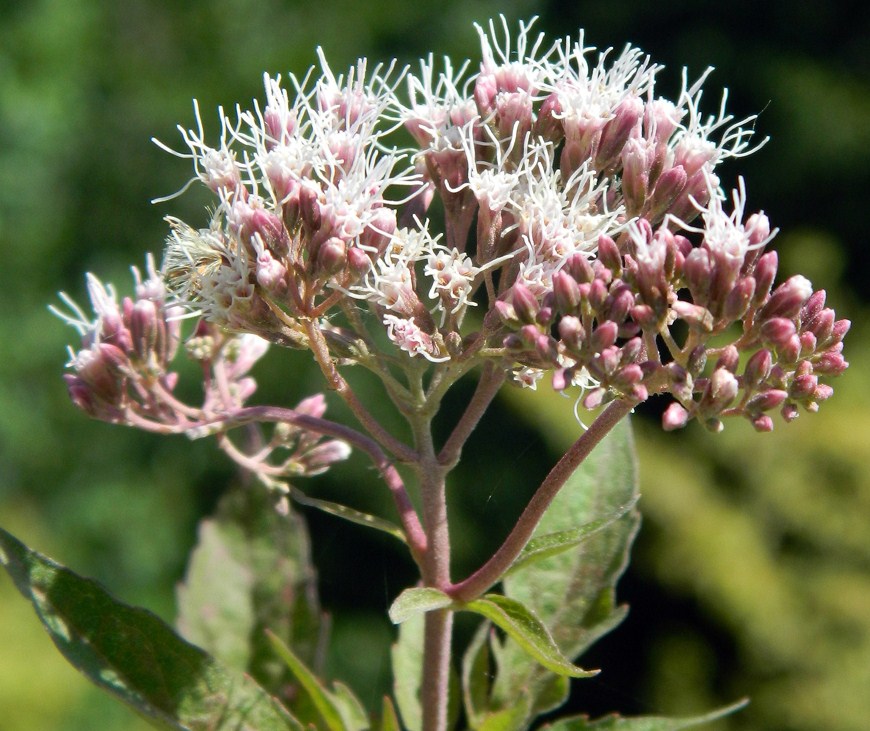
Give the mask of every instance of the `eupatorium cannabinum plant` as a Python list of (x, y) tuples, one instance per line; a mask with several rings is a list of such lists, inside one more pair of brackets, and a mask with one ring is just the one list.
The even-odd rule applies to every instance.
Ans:
[[(59, 314), (82, 335), (65, 376), (72, 401), (92, 417), (159, 433), (216, 438), (218, 447), (265, 486), (248, 500), (258, 514), (247, 537), (278, 562), (288, 550), (299, 569), (270, 584), (262, 578), (279, 563), (255, 566), (250, 598), (257, 621), (219, 629), (242, 643), (235, 655), (210, 636), (197, 572), (229, 534), (213, 522), (203, 532), (181, 597), (181, 629), (206, 650), (188, 644), (150, 614), (116, 603), (98, 587), (4, 536), (1, 556), (20, 589), (32, 599), (61, 650), (88, 675), (163, 728), (368, 728), (376, 717), (382, 729), (524, 729), (566, 700), (569, 678), (593, 674), (574, 663), (582, 651), (623, 617), (613, 593), (639, 519), (626, 417), (641, 402), (663, 396), (663, 429), (679, 429), (693, 419), (716, 433), (730, 416), (746, 419), (761, 433), (814, 410), (833, 393), (826, 381), (846, 370), (841, 344), (848, 327), (802, 275), (776, 283), (777, 255), (767, 247), (776, 234), (763, 212), (750, 212), (743, 179), (722, 186), (718, 164), (754, 152), (753, 118), (735, 121), (722, 103), (711, 115), (701, 111), (703, 76), (684, 80), (675, 101), (656, 94), (660, 68), (636, 49), (598, 53), (579, 36), (550, 43), (523, 24), (514, 39), (506, 22), (479, 29), (482, 59), (475, 70), (427, 57), (415, 68), (359, 63), (337, 75), (324, 58), (303, 77), (265, 77), (265, 99), (220, 117), (220, 139), (207, 141), (197, 108), (196, 127), (182, 130), (183, 147), (159, 146), (193, 163), (195, 183), (215, 194), (208, 218), (193, 225), (172, 217), (160, 268), (150, 258), (128, 298), (88, 275), (93, 318), (66, 296)], [(394, 649), (395, 693), (380, 710), (364, 710), (344, 684), (328, 688), (309, 669), (319, 616), (297, 540), (305, 529), (289, 508), (294, 499), (388, 532), (405, 542), (421, 579), (395, 599), (389, 616), (402, 626)], [(579, 438), (548, 474), (497, 551), (469, 576), (452, 574), (446, 486), (471, 433), (504, 383), (576, 393)], [(294, 405), (253, 404), (255, 362), (275, 347), (307, 351), (322, 371), (324, 386), (348, 405), (353, 423), (330, 421), (322, 393)], [(372, 516), (306, 496), (295, 479), (318, 474), (353, 450), (370, 457), (395, 505), (393, 516)], [(433, 438), (432, 423), (451, 387), (472, 373), (477, 387), (443, 443)], [(483, 623), (461, 661), (452, 658), (451, 627), (457, 610), (481, 614)], [(194, 404), (177, 396), (177, 354), (198, 363), (204, 395)], [(608, 729), (683, 728), (712, 718), (610, 720)], [(352, 366), (376, 375), (383, 393), (369, 404), (345, 380)], [(388, 406), (407, 420), (409, 440), (402, 439), (383, 425)], [(583, 717), (553, 722), (554, 729), (580, 729), (596, 725)]]

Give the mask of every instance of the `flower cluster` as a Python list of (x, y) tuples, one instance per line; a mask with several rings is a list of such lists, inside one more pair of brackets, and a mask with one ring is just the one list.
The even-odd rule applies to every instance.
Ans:
[(700, 111), (704, 74), (694, 83), (685, 76), (676, 102), (658, 96), (654, 84), (661, 69), (635, 48), (596, 54), (581, 37), (548, 44), (525, 23), (513, 41), (505, 21), (479, 29), (483, 59), (476, 74), (425, 58), (418, 72), (378, 66), (370, 72), (365, 59), (337, 77), (320, 55), (320, 72), (291, 78), (293, 98), (277, 78), (265, 78), (266, 102), (231, 118), (222, 112), (220, 143), (207, 145), (197, 108), (197, 129), (181, 131), (196, 175), (217, 197), (211, 224), (199, 230), (173, 218), (163, 261), (163, 279), (175, 302), (224, 332), (252, 333), (279, 345), (310, 349), (336, 388), (332, 359), (364, 363), (392, 383), (397, 370), (411, 373), (423, 359), (456, 377), (478, 362), (491, 361), (526, 386), (550, 372), (556, 389), (580, 384), (590, 409), (616, 397), (639, 402), (656, 393), (670, 393), (676, 402), (665, 411), (665, 428), (675, 428), (696, 417), (717, 430), (724, 415), (743, 414), (761, 431), (773, 428), (768, 412), (779, 406), (787, 420), (795, 417), (798, 403), (812, 410), (831, 393), (818, 379), (846, 369), (840, 348), (849, 322), (838, 321), (806, 280), (797, 276), (775, 289), (776, 255), (762, 252), (774, 234), (762, 212), (745, 217), (746, 194), (741, 181), (730, 213), (715, 170), (722, 160), (752, 153), (753, 118), (735, 121), (722, 104), (712, 116)]
[[(72, 350), (68, 366), (72, 372), (64, 375), (73, 403), (95, 418), (160, 433), (184, 433), (190, 436), (224, 431), (226, 419), (237, 415), (258, 386), (248, 372), (268, 350), (268, 343), (254, 334), (230, 335), (203, 320), (183, 345), (188, 358), (202, 367), (204, 396), (201, 406), (190, 406), (175, 394), (180, 374), (170, 369), (181, 342), (179, 318), (184, 311), (167, 304), (164, 284), (149, 258), (146, 279), (134, 268), (135, 298), (126, 297), (119, 303), (114, 289), (88, 274), (88, 291), (95, 317), (91, 320), (69, 296), (61, 295), (70, 312), (51, 308), (60, 317), (79, 331), (83, 342), (80, 351)], [(242, 465), (263, 476), (314, 475), (348, 456), (350, 447), (340, 440), (321, 441), (321, 435), (279, 420), (268, 443), (258, 445), (253, 456), (237, 449), (223, 433), (220, 446)], [(293, 414), (320, 420), (326, 409), (322, 394), (303, 400)], [(290, 454), (277, 465), (267, 463), (269, 457), (277, 450)]]

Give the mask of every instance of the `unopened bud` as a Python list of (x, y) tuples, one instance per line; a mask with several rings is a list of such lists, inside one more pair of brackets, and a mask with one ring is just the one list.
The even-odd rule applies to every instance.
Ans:
[(729, 345), (725, 347), (717, 360), (715, 367), (716, 369), (723, 368), (735, 374), (739, 361), (739, 353), (737, 349), (734, 345)]
[(644, 107), (643, 103), (638, 97), (628, 97), (618, 104), (614, 111), (614, 116), (603, 127), (594, 161), (595, 170), (606, 170), (615, 165), (633, 129), (637, 126), (643, 112)]
[(663, 218), (686, 188), (688, 177), (684, 167), (677, 165), (662, 173), (658, 178), (646, 206), (646, 216), (653, 222), (657, 222)]
[(736, 321), (742, 318), (748, 309), (755, 291), (755, 281), (753, 277), (744, 277), (738, 281), (731, 291), (726, 296), (724, 305), (722, 311), (722, 317), (730, 321)]
[(560, 338), (566, 346), (574, 350), (578, 349), (582, 342), (585, 335), (585, 332), (581, 322), (577, 317), (568, 315), (561, 318), (557, 327)]
[(770, 351), (766, 349), (762, 349), (753, 354), (747, 362), (744, 371), (744, 378), (748, 387), (753, 388), (766, 379), (770, 372), (772, 364), (772, 355)]
[(688, 423), (689, 417), (689, 412), (677, 402), (672, 402), (663, 413), (662, 418), (662, 426), (665, 431), (671, 431), (682, 428)]
[(510, 291), (511, 302), (518, 318), (522, 321), (528, 324), (534, 323), (539, 307), (537, 300), (531, 290), (520, 282), (516, 282), (512, 287)]
[(804, 304), (812, 294), (812, 286), (808, 279), (800, 275), (796, 275), (791, 277), (778, 287), (771, 295), (759, 312), (761, 319), (766, 319), (771, 317), (792, 318), (796, 317)]
[(756, 263), (753, 274), (756, 281), (755, 293), (753, 299), (753, 305), (757, 307), (765, 300), (770, 292), (774, 280), (776, 276), (778, 264), (778, 257), (776, 251), (770, 251), (761, 256)]
[(785, 403), (780, 412), (783, 419), (787, 422), (791, 422), (795, 420), (799, 416), (799, 412), (797, 406), (792, 403)]
[(713, 317), (709, 310), (702, 306), (678, 300), (671, 305), (672, 310), (676, 316), (684, 320), (689, 326), (694, 328), (703, 332), (711, 332), (713, 327), (714, 322)]
[(332, 237), (322, 244), (319, 249), (317, 255), (317, 268), (318, 274), (322, 274), (328, 276), (334, 275), (342, 270), (347, 262), (347, 248), (343, 240), (336, 237)]
[(766, 414), (761, 414), (752, 418), (752, 424), (756, 431), (763, 433), (768, 433), (774, 430), (774, 423), (772, 418)]
[(578, 283), (568, 274), (563, 271), (558, 271), (552, 277), (554, 297), (559, 311), (566, 314), (574, 312), (580, 303), (580, 291)]
[(612, 321), (606, 321), (602, 323), (592, 332), (590, 340), (590, 346), (594, 352), (600, 352), (614, 345), (618, 335), (618, 325)]
[(796, 329), (793, 321), (782, 317), (775, 317), (764, 322), (761, 328), (761, 332), (764, 339), (778, 348), (785, 347), (791, 338), (795, 335)]
[(370, 257), (366, 251), (356, 247), (351, 247), (347, 252), (347, 261), (351, 270), (359, 276), (365, 275), (371, 267), (372, 262)]
[(746, 410), (749, 413), (755, 413), (767, 411), (778, 407), (789, 395), (786, 391), (777, 389), (769, 389), (755, 395), (747, 401)]
[(612, 238), (604, 234), (599, 237), (598, 244), (598, 260), (611, 272), (614, 277), (620, 277), (622, 269), (622, 258), (616, 245)]

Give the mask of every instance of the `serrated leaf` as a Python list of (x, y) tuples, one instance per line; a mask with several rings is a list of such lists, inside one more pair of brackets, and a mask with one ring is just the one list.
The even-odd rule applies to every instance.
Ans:
[(453, 600), (446, 594), (436, 589), (429, 587), (420, 587), (405, 589), (393, 603), (388, 612), (390, 620), (395, 624), (400, 624), (413, 616), (435, 610), (447, 608), (453, 604)]
[(221, 499), (214, 517), (200, 522), (198, 543), (191, 555), (184, 580), (177, 589), (179, 611), (177, 626), (185, 638), (202, 647), (225, 663), (249, 673), (272, 693), (284, 693), (293, 680), (287, 668), (277, 660), (264, 631), (268, 628), (294, 649), (295, 654), (308, 664), (315, 664), (323, 627), (316, 589), (316, 578), (310, 555), (310, 544), (305, 523), (297, 513), (282, 514), (275, 509), (272, 496), (264, 490), (233, 489)]
[(407, 540), (402, 530), (395, 524), (385, 519), (366, 513), (357, 510), (341, 504), (311, 497), (306, 495), (298, 489), (290, 488), (290, 494), (293, 500), (305, 506), (312, 507), (357, 524), (375, 529), (384, 532), (407, 544)]
[(95, 581), (81, 577), (65, 567), (28, 548), (14, 537), (0, 529), (0, 560), (21, 594), (31, 602), (55, 644), (64, 656), (91, 681), (127, 704), (157, 727), (165, 729), (200, 731), (266, 731), (301, 730), (301, 726), (275, 699), (248, 677), (223, 665), (205, 652), (177, 636), (169, 626), (149, 611), (120, 603)]
[[(574, 545), (515, 567), (504, 579), (504, 594), (530, 608), (546, 627), (565, 658), (572, 660), (597, 639), (615, 626), (624, 617), (625, 609), (617, 606), (615, 600), (615, 584), (627, 564), (629, 547), (638, 528), (639, 516), (633, 506), (638, 498), (634, 451), (628, 421), (623, 421), (599, 444), (569, 479), (541, 520), (530, 542), (533, 550), (547, 546), (553, 535), (567, 537), (573, 530), (582, 534)], [(514, 643), (505, 643), (496, 654), (497, 676), (492, 695), (493, 709), (499, 709), (513, 703), (519, 693), (528, 693), (535, 697), (546, 692), (551, 676), (539, 666), (529, 661)], [(542, 706), (534, 702), (533, 709), (537, 714)]]
[(585, 716), (561, 719), (542, 728), (550, 731), (679, 731), (712, 722), (741, 709), (747, 705), (748, 700), (742, 700), (729, 706), (698, 716), (679, 718), (653, 717), (623, 717), (616, 715), (610, 715), (594, 721)]
[(302, 661), (273, 633), (267, 631), (267, 635), (275, 650), (304, 688), (328, 731), (363, 731), (369, 727), (367, 716), (360, 703), (345, 685), (336, 684), (336, 692), (330, 692)]
[(589, 671), (572, 664), (564, 657), (544, 624), (532, 611), (517, 600), (494, 594), (488, 594), (483, 597), (463, 605), (462, 609), (475, 612), (484, 616), (505, 632), (519, 646), (540, 664), (555, 673), (572, 677), (588, 677), (598, 674), (597, 670)]

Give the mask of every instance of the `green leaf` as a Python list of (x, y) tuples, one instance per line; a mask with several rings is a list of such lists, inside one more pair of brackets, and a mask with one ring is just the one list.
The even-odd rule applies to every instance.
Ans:
[(156, 726), (162, 729), (275, 731), (301, 728), (300, 724), (264, 690), (245, 675), (225, 667), (202, 650), (181, 639), (163, 621), (147, 610), (128, 606), (116, 600), (94, 581), (80, 577), (68, 569), (31, 550), (0, 528), (0, 560), (21, 594), (31, 602), (55, 644), (64, 656), (92, 682), (126, 703)]
[(529, 695), (523, 695), (518, 698), (516, 703), (502, 710), (491, 712), (470, 727), (476, 731), (517, 731), (526, 727), (526, 719), (531, 715), (530, 700)]
[(391, 657), (393, 676), (393, 692), (401, 718), (403, 727), (409, 731), (422, 731), (422, 708), (420, 698), (420, 692), (423, 658), (424, 632), (424, 615), (419, 613), (412, 615), (400, 624), (398, 639), (392, 648)]
[[(422, 679), (425, 615), (419, 612), (411, 614), (409, 618), (400, 624), (398, 641), (393, 645), (391, 656), (393, 673), (393, 692), (401, 718), (403, 728), (409, 731), (420, 731), (422, 727), (422, 708), (420, 698)], [(449, 680), (448, 727), (452, 727), (459, 714), (461, 693), (458, 679), (452, 671)]]
[(316, 590), (316, 578), (310, 555), (310, 545), (305, 521), (296, 513), (282, 514), (275, 509), (272, 496), (264, 490), (243, 488), (230, 490), (220, 501), (215, 516), (200, 523), (198, 543), (191, 555), (184, 582), (177, 589), (179, 612), (177, 625), (183, 636), (227, 664), (249, 673), (270, 692), (287, 694), (287, 688), (295, 684), (287, 666), (278, 661), (264, 632), (267, 628), (280, 637), (308, 664), (315, 663), (323, 626)]
[(536, 661), (554, 673), (572, 677), (588, 677), (598, 674), (598, 670), (588, 671), (574, 665), (563, 656), (546, 627), (534, 613), (517, 600), (494, 594), (490, 594), (463, 605), (462, 609), (475, 612), (484, 616), (500, 628)]
[(402, 530), (395, 524), (385, 519), (333, 502), (310, 497), (299, 490), (291, 487), (290, 494), (294, 501), (306, 506), (315, 508), (357, 524), (376, 529), (386, 533), (406, 544), (407, 540)]
[[(504, 594), (528, 607), (546, 627), (563, 656), (572, 661), (599, 637), (617, 625), (625, 615), (625, 609), (616, 605), (615, 584), (627, 565), (629, 548), (639, 525), (639, 515), (634, 507), (638, 497), (634, 449), (628, 420), (624, 420), (599, 444), (569, 479), (539, 523), (527, 550), (504, 579)], [(498, 710), (514, 703), (524, 692), (543, 699), (531, 705), (536, 714), (552, 704), (555, 691), (551, 675), (527, 658), (517, 644), (506, 642), (495, 651), (497, 674), (492, 693), (492, 707)]]
[(489, 637), (491, 633), (491, 625), (490, 621), (485, 621), (479, 627), (468, 646), (462, 661), (462, 687), (464, 706), (470, 727), (477, 728), (481, 724), (489, 706), (489, 696), (491, 684), (490, 669)]
[(612, 715), (593, 721), (586, 716), (562, 719), (542, 727), (547, 731), (679, 731), (712, 722), (741, 709), (747, 705), (748, 700), (742, 700), (731, 705), (700, 716), (677, 718), (655, 717), (650, 716), (629, 718)]
[(393, 703), (389, 696), (385, 696), (383, 700), (383, 709), (381, 721), (380, 731), (402, 731), (402, 729)]
[(392, 604), (388, 612), (390, 620), (395, 624), (399, 624), (416, 615), (435, 610), (446, 608), (453, 604), (453, 600), (446, 594), (436, 589), (427, 587), (410, 588), (403, 591)]
[(330, 692), (293, 652), (273, 633), (267, 631), (267, 635), (273, 647), (306, 691), (326, 727), (330, 731), (363, 731), (370, 728), (365, 710), (349, 689), (342, 684), (334, 684), (335, 692)]
[(599, 519), (591, 521), (577, 528), (547, 534), (530, 540), (518, 557), (508, 570), (507, 575), (533, 562), (557, 555), (578, 545), (591, 536), (610, 525), (624, 515), (636, 505), (637, 497), (609, 515)]

